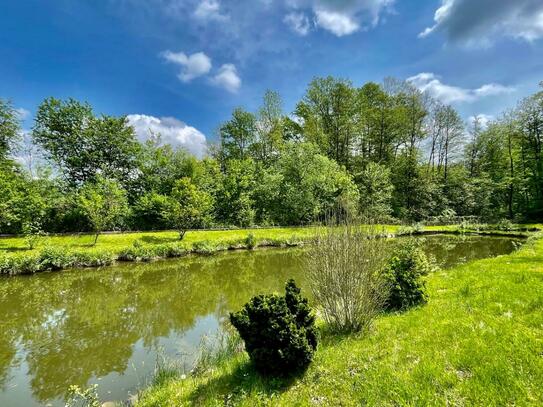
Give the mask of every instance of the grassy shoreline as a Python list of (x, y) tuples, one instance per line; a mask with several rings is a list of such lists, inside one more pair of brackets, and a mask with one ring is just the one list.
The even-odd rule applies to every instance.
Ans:
[[(132, 261), (137, 262), (180, 257), (190, 254), (211, 254), (215, 252), (230, 250), (252, 249), (260, 247), (289, 247), (302, 245), (308, 243), (315, 237), (317, 229), (313, 227), (287, 227), (283, 228), (266, 228), (189, 231), (181, 242), (177, 239), (178, 233), (174, 231), (150, 232), (135, 232), (120, 234), (102, 234), (96, 245), (92, 244), (94, 239), (93, 235), (67, 235), (41, 237), (35, 249), (28, 249), (24, 238), (18, 237), (0, 238), (0, 275), (34, 274), (38, 272), (51, 271), (80, 267), (98, 267), (110, 265), (118, 261)], [(471, 233), (518, 237), (526, 237), (533, 233), (529, 230), (536, 229), (536, 225), (529, 225), (509, 231), (502, 231), (490, 228), (487, 230), (467, 229), (452, 225), (444, 226), (430, 226), (422, 228), (413, 228), (394, 225), (383, 225), (382, 235), (389, 237), (409, 235), (441, 233), (462, 234)]]
[(543, 401), (543, 259), (543, 234), (539, 233), (518, 251), (508, 255), (472, 262), (431, 274), (428, 278), (430, 300), (427, 305), (400, 314), (385, 314), (378, 319), (372, 332), (363, 336), (336, 336), (323, 333), (315, 361), (303, 376), (287, 381), (263, 379), (253, 371), (244, 352), (222, 360), (213, 368), (199, 375), (183, 377), (172, 375), (163, 377), (141, 394), (138, 406), (203, 405), (238, 405), (243, 406), (266, 405), (282, 406), (331, 405), (541, 405)]

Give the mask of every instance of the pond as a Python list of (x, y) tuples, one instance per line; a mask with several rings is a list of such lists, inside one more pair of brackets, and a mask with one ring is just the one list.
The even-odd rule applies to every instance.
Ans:
[[(189, 371), (202, 336), (215, 334), (227, 317), (229, 311), (239, 309), (252, 295), (282, 290), (285, 280), (293, 277), (303, 288), (305, 283), (302, 268), (303, 249), (270, 249), (251, 252), (224, 253), (209, 257), (194, 257), (143, 264), (127, 263), (101, 269), (76, 270), (0, 279), (0, 406), (63, 405), (63, 398), (69, 386), (75, 384), (85, 387), (96, 383), (102, 400), (124, 400), (147, 383), (153, 371), (158, 355), (183, 360)], [(422, 239), (424, 250), (444, 268), (461, 262), (509, 253), (518, 245), (519, 239), (482, 237), (429, 236)]]

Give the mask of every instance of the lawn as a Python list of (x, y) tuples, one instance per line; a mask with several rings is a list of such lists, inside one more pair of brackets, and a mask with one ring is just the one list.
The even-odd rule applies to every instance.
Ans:
[[(95, 235), (87, 234), (79, 234), (43, 237), (33, 251), (37, 251), (47, 245), (72, 249), (91, 250), (105, 250), (118, 251), (130, 246), (136, 241), (140, 241), (144, 244), (179, 243), (179, 233), (175, 231), (159, 231), (153, 232), (113, 233), (100, 235), (96, 245), (93, 245)], [(191, 244), (200, 241), (226, 242), (245, 239), (251, 232), (258, 240), (267, 239), (286, 239), (295, 235), (303, 239), (315, 231), (311, 228), (300, 228), (288, 227), (286, 228), (266, 228), (222, 230), (203, 230), (189, 231), (184, 235), (183, 243)], [(0, 252), (8, 252), (21, 251), (30, 252), (24, 238), (20, 237), (0, 238)]]
[[(279, 247), (300, 245), (309, 241), (316, 235), (317, 229), (313, 227), (284, 227), (280, 228), (265, 228), (218, 230), (199, 230), (187, 232), (181, 242), (178, 238), (178, 233), (174, 231), (120, 233), (105, 233), (100, 235), (94, 246), (94, 235), (88, 234), (56, 235), (39, 237), (31, 250), (26, 239), (22, 237), (8, 237), (0, 238), (0, 275), (32, 274), (37, 272), (58, 270), (77, 267), (97, 267), (109, 265), (116, 261), (150, 261), (154, 259), (180, 257), (189, 253), (208, 254), (222, 250), (254, 248), (260, 246), (272, 246)], [(454, 226), (404, 227), (396, 225), (383, 225), (377, 228), (373, 227), (369, 233), (383, 233), (387, 235), (429, 232), (462, 233), (472, 231)], [(532, 232), (524, 231), (525, 227), (508, 231), (499, 231), (491, 226), (477, 233), (528, 235)]]
[(384, 315), (379, 318), (371, 331), (362, 335), (339, 336), (323, 333), (314, 362), (302, 376), (287, 381), (264, 379), (252, 370), (245, 353), (229, 358), (201, 375), (162, 379), (141, 394), (138, 406), (217, 405), (240, 405), (244, 406), (267, 405), (280, 406), (343, 405), (543, 405), (543, 237), (538, 235), (516, 252), (510, 255), (468, 263), (451, 269), (436, 272), (427, 277), (430, 299), (427, 305), (399, 314)]

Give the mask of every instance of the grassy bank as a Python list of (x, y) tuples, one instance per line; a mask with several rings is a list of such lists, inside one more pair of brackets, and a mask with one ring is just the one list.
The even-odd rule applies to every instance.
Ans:
[[(32, 274), (37, 272), (58, 270), (76, 267), (96, 267), (109, 265), (116, 261), (150, 261), (155, 259), (180, 257), (191, 253), (202, 254), (210, 254), (217, 251), (263, 247), (277, 247), (296, 246), (310, 241), (315, 237), (316, 227), (299, 228), (268, 228), (225, 230), (188, 231), (180, 242), (176, 231), (105, 234), (100, 236), (96, 245), (94, 245), (94, 235), (84, 234), (40, 237), (33, 249), (29, 249), (27, 240), (22, 237), (0, 238), (0, 275)], [(484, 230), (480, 229), (462, 228), (458, 226), (405, 227), (393, 225), (382, 226), (383, 233), (387, 235), (414, 234), (427, 232), (464, 233), (472, 232), (511, 235), (527, 235), (532, 232), (527, 231), (535, 225), (504, 231), (500, 231), (490, 226)]]
[(180, 377), (164, 376), (141, 395), (138, 406), (209, 405), (271, 405), (275, 406), (314, 405), (541, 405), (543, 401), (543, 263), (543, 238), (540, 234), (520, 250), (510, 255), (473, 262), (431, 274), (428, 279), (430, 300), (427, 305), (405, 313), (380, 316), (371, 333), (363, 336), (335, 336), (324, 333), (314, 362), (305, 374), (289, 381), (262, 379), (252, 369), (244, 352), (222, 361), (215, 367), (197, 376)]

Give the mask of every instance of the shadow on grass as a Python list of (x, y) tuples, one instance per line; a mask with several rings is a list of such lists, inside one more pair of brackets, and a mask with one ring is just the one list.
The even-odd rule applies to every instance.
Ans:
[(190, 397), (191, 405), (203, 405), (213, 397), (220, 395), (223, 399), (224, 405), (229, 405), (237, 399), (242, 396), (253, 393), (261, 394), (267, 397), (287, 391), (293, 384), (305, 374), (305, 370), (290, 376), (281, 378), (264, 376), (258, 373), (250, 362), (246, 361), (241, 363), (230, 373), (213, 378), (197, 387), (192, 393)]
[(26, 247), (0, 247), (0, 251), (13, 252), (25, 251), (29, 251), (32, 250)]

